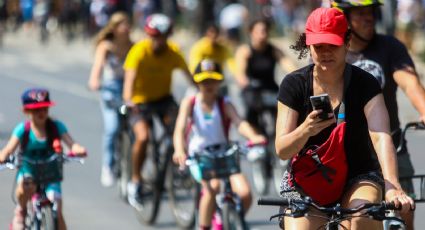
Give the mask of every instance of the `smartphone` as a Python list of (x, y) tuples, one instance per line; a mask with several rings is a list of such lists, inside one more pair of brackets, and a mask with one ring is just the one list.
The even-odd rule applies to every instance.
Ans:
[(314, 110), (322, 110), (322, 111), (318, 116), (320, 119), (325, 120), (330, 119), (333, 117), (328, 117), (328, 114), (332, 113), (333, 115), (333, 110), (330, 102), (329, 95), (327, 94), (320, 94), (322, 95), (310, 96), (310, 101), (312, 106)]

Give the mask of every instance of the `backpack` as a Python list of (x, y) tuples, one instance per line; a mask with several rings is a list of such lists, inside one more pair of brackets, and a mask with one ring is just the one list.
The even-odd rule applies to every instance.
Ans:
[(302, 195), (311, 197), (317, 203), (321, 205), (328, 205), (337, 202), (343, 194), (348, 173), (348, 165), (345, 152), (344, 139), (346, 127), (345, 116), (345, 105), (344, 101), (345, 93), (351, 77), (351, 66), (347, 63), (344, 73), (344, 89), (343, 98), (338, 113), (337, 122), (337, 126), (331, 133), (328, 139), (321, 146), (309, 146), (305, 148), (298, 154), (291, 159), (288, 169), (289, 176), (288, 181), (290, 186), (295, 188)]
[[(225, 114), (225, 101), (223, 97), (219, 96), (217, 99), (219, 110), (223, 128), (224, 133), (227, 140), (229, 140), (229, 134), (231, 122), (230, 118)], [(196, 96), (192, 96), (190, 99), (190, 105), (189, 122), (187, 126), (186, 131), (185, 138), (186, 136), (186, 142), (188, 142), (189, 137), (193, 124), (194, 124), (193, 119), (193, 112), (196, 101)]]
[[(47, 119), (46, 124), (47, 146), (48, 146), (46, 151), (34, 151), (35, 156), (37, 160), (33, 161), (22, 160), (21, 167), (25, 169), (25, 171), (29, 171), (36, 183), (42, 183), (57, 182), (63, 180), (63, 168), (62, 162), (60, 158), (56, 158), (55, 160), (50, 160), (54, 154), (62, 154), (63, 150), (62, 149), (60, 137), (57, 126), (51, 119)], [(21, 153), (25, 152), (27, 147), (29, 139), (29, 135), (31, 127), (30, 121), (26, 121), (24, 124), (24, 132), (23, 137), (20, 148)]]

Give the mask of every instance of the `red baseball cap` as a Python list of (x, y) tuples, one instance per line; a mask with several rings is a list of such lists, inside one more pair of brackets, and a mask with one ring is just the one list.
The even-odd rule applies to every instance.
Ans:
[(340, 46), (344, 44), (345, 36), (348, 29), (348, 23), (343, 13), (336, 9), (332, 8), (317, 8), (312, 12), (307, 19), (305, 31), (306, 35), (306, 45), (310, 45), (322, 43), (330, 44)]

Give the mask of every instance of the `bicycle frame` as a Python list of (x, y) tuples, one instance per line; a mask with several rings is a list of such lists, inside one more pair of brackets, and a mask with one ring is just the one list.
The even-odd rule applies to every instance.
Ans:
[(50, 226), (57, 230), (58, 226), (58, 220), (57, 209), (58, 205), (56, 201), (50, 201), (47, 197), (45, 190), (45, 185), (43, 184), (38, 184), (37, 187), (37, 191), (34, 195), (33, 193), (31, 200), (28, 202), (31, 207), (27, 207), (28, 212), (27, 216), (29, 223), (28, 227), (29, 226), (36, 226), (34, 227), (39, 228), (43, 227), (41, 226), (43, 222), (43, 210), (47, 207), (51, 209), (52, 215), (51, 219), (53, 226)]

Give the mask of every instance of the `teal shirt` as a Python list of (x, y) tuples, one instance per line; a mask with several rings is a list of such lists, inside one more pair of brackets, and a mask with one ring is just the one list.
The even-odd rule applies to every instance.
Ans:
[[(34, 150), (44, 150), (48, 149), (47, 146), (46, 139), (39, 139), (35, 136), (34, 132), (30, 129), (28, 142), (27, 144), (25, 153), (22, 154), (28, 157), (32, 157), (27, 154), (28, 153)], [(19, 139), (22, 144), (25, 128), (25, 122), (22, 122), (17, 125), (13, 131), (12, 136), (14, 136)], [(61, 122), (57, 120), (53, 120), (57, 128), (58, 132), (60, 136), (68, 132), (66, 126)]]

